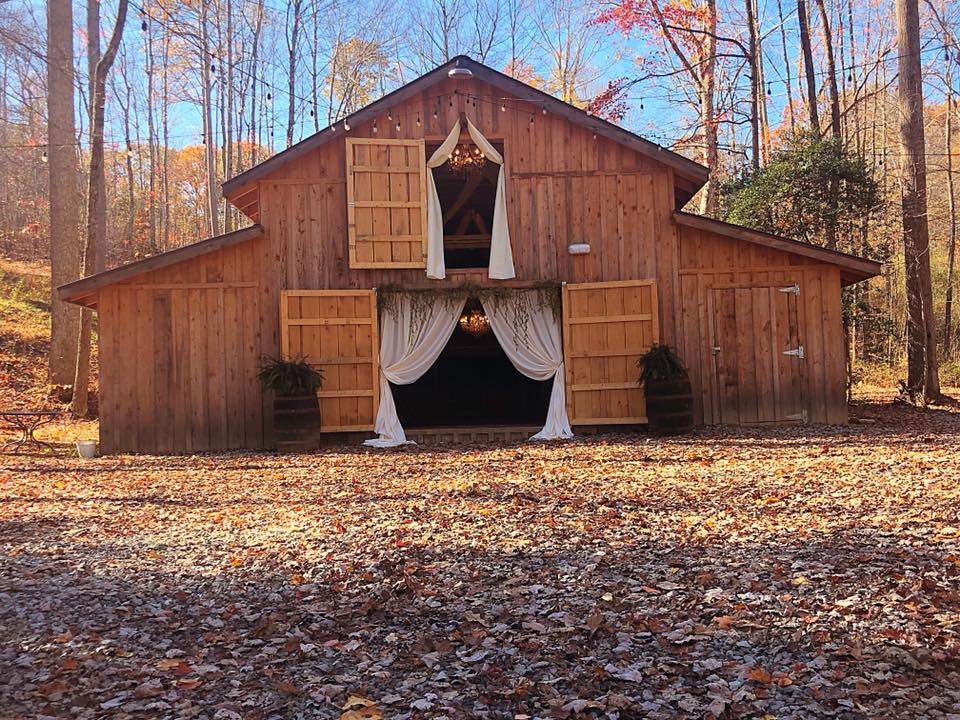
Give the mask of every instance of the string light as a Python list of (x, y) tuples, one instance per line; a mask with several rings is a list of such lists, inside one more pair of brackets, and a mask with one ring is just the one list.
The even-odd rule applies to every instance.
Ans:
[(501, 103), (500, 108), (501, 112), (506, 112), (506, 107), (505, 103)]
[(421, 126), (421, 121), (420, 116), (418, 111), (416, 121), (417, 128)]
[(532, 126), (534, 123), (534, 115), (532, 114), (531, 113), (529, 121)]
[(397, 132), (399, 133), (401, 130), (401, 125), (399, 119), (398, 120), (395, 127)]
[(543, 107), (542, 109), (542, 113), (543, 115), (547, 115), (547, 111), (546, 107)]
[(392, 121), (393, 117), (392, 118), (392, 113), (388, 111), (387, 115), (387, 119), (388, 121)]
[(143, 20), (141, 24), (141, 31), (145, 33), (146, 33), (148, 29), (148, 25), (146, 21), (147, 20)]
[(439, 105), (438, 107), (434, 109), (433, 116), (434, 119), (438, 119), (439, 115)]
[(350, 131), (351, 128), (348, 121), (346, 119), (344, 122), (344, 127), (345, 131)]
[(769, 96), (773, 95), (772, 94), (771, 84), (768, 80), (767, 87), (767, 95)]
[(377, 120), (375, 117), (373, 121), (372, 131), (374, 134), (378, 133), (378, 129)]
[(47, 150), (46, 149), (42, 151), (41, 158), (41, 162), (46, 163), (47, 163), (49, 159)]
[(272, 93), (268, 92), (266, 96), (266, 104), (268, 107), (272, 105)]

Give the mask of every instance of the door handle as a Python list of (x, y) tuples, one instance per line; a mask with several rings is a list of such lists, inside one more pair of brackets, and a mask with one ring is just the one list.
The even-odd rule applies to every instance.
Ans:
[(717, 355), (719, 354), (721, 350), (720, 346), (716, 346), (712, 347), (712, 353), (713, 355)]

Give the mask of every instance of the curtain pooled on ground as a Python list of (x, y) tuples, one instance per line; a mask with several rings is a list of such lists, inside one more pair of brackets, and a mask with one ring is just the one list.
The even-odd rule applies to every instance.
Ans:
[[(467, 129), (473, 141), (489, 160), (500, 166), (496, 190), (488, 275), (492, 279), (509, 279), (515, 277), (508, 223), (503, 158), (471, 122), (467, 119)], [(427, 178), (428, 208), (427, 276), (432, 279), (445, 279), (445, 268), (443, 248), (443, 214), (432, 170), (444, 164), (459, 141), (461, 127), (458, 121), (444, 141), (427, 161)]]
[(439, 357), (455, 328), (466, 301), (439, 297), (429, 298), (414, 298), (409, 293), (396, 294), (394, 306), (381, 311), (380, 346), (380, 401), (375, 424), (378, 438), (365, 441), (366, 445), (377, 447), (394, 447), (408, 442), (398, 417), (390, 383), (401, 385), (411, 384), (424, 375)]
[(564, 367), (560, 324), (551, 307), (546, 303), (537, 301), (535, 292), (521, 294), (517, 297), (486, 301), (484, 309), (497, 339), (513, 366), (526, 377), (541, 381), (553, 378), (553, 384), (544, 428), (529, 439), (536, 440), (568, 439), (574, 437), (566, 411)]

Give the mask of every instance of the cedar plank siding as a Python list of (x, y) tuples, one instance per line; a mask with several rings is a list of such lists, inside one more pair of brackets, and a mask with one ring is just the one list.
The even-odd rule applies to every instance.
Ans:
[(276, 355), (278, 350), (260, 346), (257, 307), (259, 303), (259, 239), (231, 247), (99, 289), (98, 308), (101, 451), (156, 453), (191, 452), (264, 446), (263, 399), (255, 374), (262, 353)]

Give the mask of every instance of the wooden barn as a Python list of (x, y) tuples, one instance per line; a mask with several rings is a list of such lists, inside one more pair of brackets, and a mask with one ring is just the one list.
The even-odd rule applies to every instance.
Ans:
[(98, 311), (101, 452), (170, 453), (272, 446), (272, 406), (255, 379), (262, 357), (302, 356), (322, 368), (326, 379), (319, 393), (323, 432), (377, 432), (385, 446), (436, 428), (544, 427), (539, 437), (565, 437), (578, 428), (643, 424), (646, 419), (635, 359), (655, 341), (673, 346), (690, 369), (695, 398), (695, 420), (705, 425), (802, 422), (843, 423), (847, 418), (841, 288), (878, 274), (877, 262), (704, 218), (681, 210), (707, 179), (706, 168), (465, 57), (459, 57), (223, 184), (224, 197), (250, 219), (252, 226), (82, 279), (59, 289), (61, 298)]

